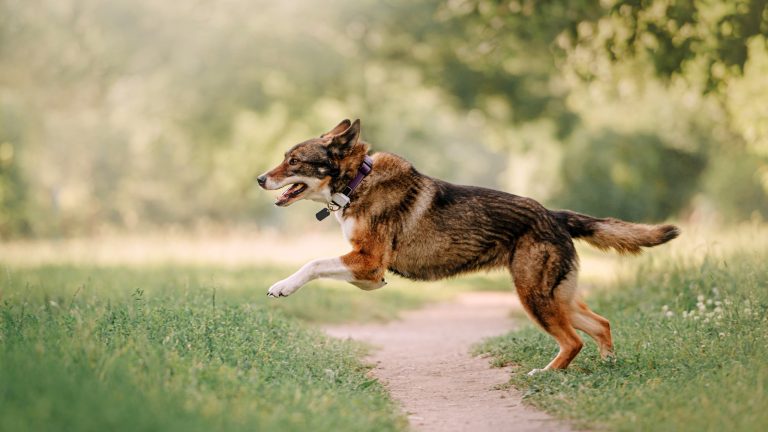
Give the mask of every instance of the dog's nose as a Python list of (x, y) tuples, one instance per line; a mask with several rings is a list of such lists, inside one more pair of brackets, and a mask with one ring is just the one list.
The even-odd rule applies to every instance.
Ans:
[(264, 187), (267, 179), (266, 175), (261, 175), (263, 176), (259, 176), (257, 179), (258, 184), (262, 187)]

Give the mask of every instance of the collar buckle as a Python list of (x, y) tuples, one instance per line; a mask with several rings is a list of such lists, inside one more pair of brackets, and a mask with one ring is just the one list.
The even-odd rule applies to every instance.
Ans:
[(325, 209), (321, 210), (316, 216), (319, 220), (323, 220), (331, 212), (346, 208), (350, 203), (351, 199), (350, 197), (353, 192), (367, 175), (372, 171), (373, 161), (370, 156), (366, 155), (361, 165), (358, 169), (356, 177), (340, 192), (333, 194), (330, 202), (327, 203), (327, 210)]
[(351, 200), (347, 193), (336, 193), (332, 195), (332, 199), (330, 203), (328, 203), (329, 209), (334, 204), (337, 208), (333, 211), (340, 209), (346, 208), (349, 204)]

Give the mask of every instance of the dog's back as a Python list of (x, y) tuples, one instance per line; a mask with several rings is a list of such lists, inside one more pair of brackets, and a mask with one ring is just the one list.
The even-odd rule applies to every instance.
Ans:
[(658, 245), (675, 238), (679, 232), (676, 227), (669, 225), (658, 226), (630, 223), (611, 218), (597, 218), (569, 211), (550, 211), (533, 199), (481, 187), (457, 185), (420, 174), (408, 161), (391, 153), (376, 153), (373, 158), (376, 169), (359, 192), (355, 204), (344, 210), (341, 217), (357, 219), (357, 224), (364, 224), (366, 219), (376, 226), (376, 230), (360, 227), (362, 232), (387, 231), (386, 236), (392, 239), (391, 257), (389, 267), (391, 271), (413, 279), (434, 280), (464, 272), (508, 265), (519, 238), (525, 233), (538, 241), (556, 244), (566, 260), (575, 264), (575, 251), (572, 246), (571, 238), (580, 238), (601, 249), (612, 248), (622, 253), (639, 253), (641, 246), (648, 247)]

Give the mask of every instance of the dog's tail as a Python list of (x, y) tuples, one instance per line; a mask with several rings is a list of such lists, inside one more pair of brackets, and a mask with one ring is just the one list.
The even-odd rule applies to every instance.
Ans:
[(673, 225), (652, 225), (632, 223), (612, 218), (597, 218), (566, 210), (552, 212), (553, 216), (561, 225), (565, 226), (572, 237), (584, 240), (593, 246), (602, 250), (613, 249), (622, 254), (638, 254), (642, 252), (641, 247), (651, 247), (665, 243), (679, 236), (680, 232), (679, 228)]

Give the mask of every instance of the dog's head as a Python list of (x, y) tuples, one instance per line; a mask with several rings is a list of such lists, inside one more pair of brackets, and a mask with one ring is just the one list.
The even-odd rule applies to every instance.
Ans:
[(308, 199), (321, 202), (329, 202), (334, 191), (333, 187), (339, 177), (345, 173), (349, 164), (344, 162), (353, 154), (360, 153), (355, 150), (359, 141), (360, 131), (360, 120), (352, 121), (345, 119), (330, 131), (316, 138), (305, 141), (294, 146), (285, 153), (283, 161), (275, 168), (258, 177), (258, 185), (267, 190), (276, 190), (290, 185), (277, 199), (275, 204), (279, 206), (287, 206), (301, 199)]

